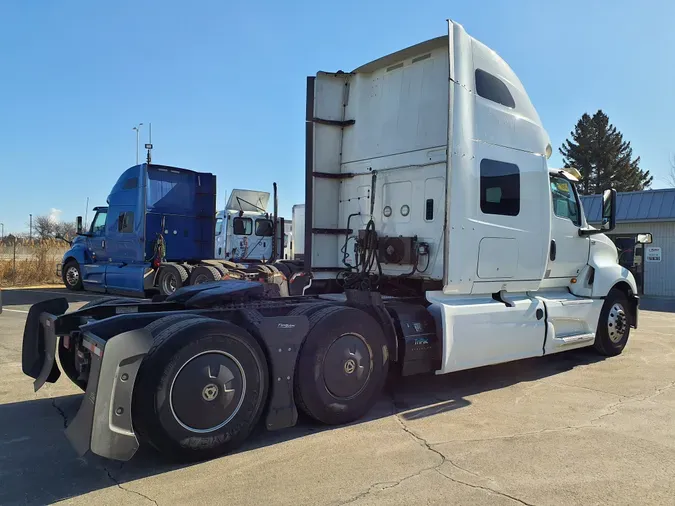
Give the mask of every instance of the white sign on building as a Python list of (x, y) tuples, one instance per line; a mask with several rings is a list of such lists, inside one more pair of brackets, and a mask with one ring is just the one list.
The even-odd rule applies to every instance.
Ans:
[(653, 247), (649, 246), (645, 248), (645, 257), (647, 262), (661, 262), (661, 258), (662, 256), (661, 251), (661, 247)]

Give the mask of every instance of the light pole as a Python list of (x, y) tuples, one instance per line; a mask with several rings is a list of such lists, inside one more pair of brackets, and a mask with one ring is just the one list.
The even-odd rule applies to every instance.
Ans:
[(139, 140), (140, 128), (143, 124), (144, 123), (140, 123), (132, 129), (136, 131), (136, 165), (138, 165), (139, 161)]
[(0, 241), (3, 240), (4, 240), (4, 223), (0, 223), (1, 231), (0, 237)]

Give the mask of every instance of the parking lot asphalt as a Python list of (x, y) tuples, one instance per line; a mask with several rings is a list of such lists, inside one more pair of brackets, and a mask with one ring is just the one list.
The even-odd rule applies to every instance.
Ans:
[[(2, 291), (5, 311), (0, 315), (0, 504), (184, 504), (188, 503), (250, 505), (493, 504), (515, 505), (604, 504), (674, 504), (675, 493), (675, 316), (669, 303), (659, 303), (641, 312), (640, 323), (622, 356), (604, 359), (588, 349), (446, 375), (393, 381), (369, 415), (353, 425), (326, 428), (303, 420), (296, 428), (257, 435), (236, 454), (189, 466), (167, 463), (151, 450), (144, 448), (127, 464), (102, 459), (90, 454), (78, 459), (62, 431), (78, 408), (82, 394), (64, 378), (34, 393), (31, 379), (21, 373), (21, 338), (29, 304), (64, 293), (58, 289)], [(98, 296), (90, 294), (68, 294), (73, 309)]]

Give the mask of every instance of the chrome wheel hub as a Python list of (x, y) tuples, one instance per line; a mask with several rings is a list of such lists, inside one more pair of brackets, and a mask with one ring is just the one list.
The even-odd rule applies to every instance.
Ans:
[(607, 328), (609, 339), (616, 344), (622, 340), (628, 327), (628, 322), (626, 313), (624, 307), (619, 303), (615, 303), (610, 310), (608, 317)]
[(80, 276), (77, 267), (72, 266), (67, 269), (66, 274), (66, 280), (70, 286), (73, 286), (77, 284), (79, 280)]

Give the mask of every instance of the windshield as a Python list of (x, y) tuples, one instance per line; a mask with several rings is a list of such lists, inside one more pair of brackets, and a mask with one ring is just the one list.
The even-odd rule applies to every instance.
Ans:
[(221, 234), (222, 230), (222, 225), (223, 219), (219, 217), (220, 218), (216, 218), (215, 231), (215, 235), (217, 236)]

